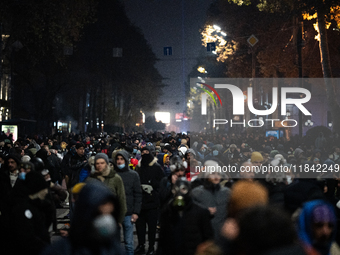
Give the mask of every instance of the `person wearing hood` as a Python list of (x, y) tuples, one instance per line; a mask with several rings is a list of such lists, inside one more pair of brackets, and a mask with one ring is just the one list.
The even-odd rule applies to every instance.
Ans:
[(299, 216), (297, 224), (299, 238), (306, 251), (314, 251), (321, 255), (335, 254), (339, 254), (340, 252), (339, 246), (335, 242), (337, 221), (333, 206), (322, 200), (314, 200), (305, 203)]
[(297, 161), (297, 165), (301, 164), (306, 161), (306, 156), (305, 158), (304, 151), (300, 148), (296, 148), (294, 152), (294, 156)]
[(282, 156), (287, 159), (288, 157), (288, 155), (285, 151), (284, 145), (282, 144), (278, 144), (277, 149)]
[(103, 153), (98, 153), (95, 157), (94, 167), (91, 171), (91, 175), (86, 178), (85, 182), (88, 183), (94, 181), (99, 181), (105, 184), (117, 198), (119, 202), (120, 208), (118, 220), (118, 224), (122, 224), (127, 210), (126, 207), (126, 201), (124, 185), (121, 177), (117, 174), (115, 170), (109, 166), (109, 160), (107, 155)]
[(165, 175), (168, 176), (171, 174), (171, 171), (169, 167), (170, 158), (168, 154), (162, 153), (158, 153), (157, 157), (158, 161), (157, 162), (161, 167)]
[(156, 254), (154, 249), (156, 234), (157, 222), (159, 211), (159, 192), (160, 182), (164, 175), (163, 171), (160, 166), (157, 162), (157, 158), (154, 155), (154, 147), (149, 145), (142, 148), (141, 152), (142, 158), (139, 162), (136, 170), (139, 175), (141, 183), (142, 189), (142, 205), (140, 214), (138, 219), (136, 223), (136, 227), (138, 240), (138, 245), (135, 251), (135, 254), (141, 254), (145, 253), (145, 246), (146, 224), (148, 225), (148, 234), (149, 246), (147, 254), (149, 255)]
[(142, 193), (140, 180), (139, 176), (136, 171), (130, 170), (128, 166), (129, 159), (129, 155), (127, 151), (123, 150), (117, 152), (114, 160), (117, 167), (117, 174), (122, 178), (124, 185), (126, 200), (127, 207), (127, 211), (122, 225), (123, 229), (124, 236), (125, 250), (127, 255), (134, 255), (134, 246), (133, 231), (134, 227), (133, 225), (137, 220), (141, 209), (142, 197)]
[[(44, 201), (48, 192), (48, 187), (46, 182), (41, 174), (35, 171), (31, 171), (26, 174), (24, 182), (26, 192), (24, 197), (16, 205), (12, 207), (11, 214), (11, 229), (10, 233), (12, 244), (11, 246), (13, 254), (30, 254), (35, 255), (40, 253), (50, 242), (50, 238), (48, 230), (49, 226), (47, 223), (47, 217), (45, 209), (46, 203), (45, 205)], [(20, 241), (20, 245), (18, 245), (18, 240)]]
[(117, 222), (119, 221), (121, 208), (119, 200), (106, 185), (100, 182), (93, 182), (85, 185), (81, 190), (75, 205), (74, 215), (68, 237), (58, 240), (44, 250), (41, 254), (44, 255), (68, 255), (85, 254), (89, 255), (106, 254), (114, 254), (119, 255), (124, 254), (121, 247), (119, 239), (119, 230)]
[(212, 218), (212, 224), (215, 234), (215, 238), (219, 238), (221, 228), (224, 222), (225, 218), (227, 214), (226, 210), (230, 195), (231, 192), (229, 188), (225, 187), (221, 187), (220, 182), (222, 178), (222, 173), (217, 170), (219, 166), (217, 162), (213, 161), (205, 161), (205, 168), (201, 171), (206, 173), (203, 180), (203, 185), (197, 187), (192, 190), (192, 197), (194, 202), (204, 208), (209, 210)]
[(160, 227), (159, 248), (160, 254), (169, 255), (194, 255), (199, 244), (211, 239), (212, 241), (214, 234), (211, 223), (209, 211), (194, 203), (193, 202), (191, 195), (190, 183), (184, 178), (178, 178), (171, 188), (171, 196), (170, 200), (161, 212), (160, 223)]

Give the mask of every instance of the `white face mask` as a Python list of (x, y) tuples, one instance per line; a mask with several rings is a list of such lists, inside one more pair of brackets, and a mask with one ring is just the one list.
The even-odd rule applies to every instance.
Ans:
[(108, 214), (104, 215), (100, 215), (94, 219), (96, 220), (93, 221), (93, 225), (98, 232), (98, 234), (102, 237), (108, 237), (112, 236), (115, 232), (117, 228), (117, 224), (115, 220), (112, 215)]

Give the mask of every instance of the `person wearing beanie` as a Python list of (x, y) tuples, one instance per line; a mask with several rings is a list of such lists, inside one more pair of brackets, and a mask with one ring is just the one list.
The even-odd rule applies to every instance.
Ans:
[(272, 150), (270, 153), (270, 158), (272, 158), (272, 160), (275, 156), (275, 155), (279, 154), (279, 151), (277, 150)]
[(142, 201), (142, 192), (140, 180), (139, 176), (136, 171), (132, 171), (129, 167), (129, 154), (126, 150), (121, 150), (116, 153), (115, 158), (115, 163), (117, 167), (117, 174), (122, 178), (124, 185), (126, 199), (127, 209), (124, 220), (122, 224), (124, 237), (125, 250), (127, 255), (134, 255), (134, 243), (133, 234), (134, 224), (137, 220), (140, 213)]
[[(16, 238), (12, 240), (12, 248), (13, 254), (39, 254), (50, 242), (50, 236), (48, 230), (50, 222), (48, 219), (50, 217), (46, 207), (45, 198), (48, 193), (47, 183), (41, 174), (35, 171), (31, 171), (26, 174), (25, 180), (26, 194), (17, 204), (12, 207), (11, 218), (11, 236), (15, 236)], [(20, 245), (18, 245), (18, 240), (20, 240)]]
[(122, 179), (116, 172), (113, 168), (110, 167), (109, 163), (109, 159), (107, 155), (103, 153), (99, 153), (95, 155), (94, 164), (94, 169), (91, 170), (90, 176), (86, 178), (85, 182), (88, 183), (95, 181), (99, 181), (105, 184), (118, 199), (120, 205), (120, 209), (119, 214), (118, 223), (122, 224), (127, 210), (126, 207), (126, 199), (124, 185)]
[(142, 157), (137, 166), (136, 170), (139, 175), (142, 188), (142, 205), (139, 217), (136, 223), (136, 227), (138, 240), (138, 245), (135, 251), (135, 254), (141, 254), (145, 253), (145, 246), (146, 224), (148, 225), (148, 234), (149, 248), (147, 254), (152, 255), (156, 253), (154, 248), (156, 235), (157, 221), (159, 213), (159, 192), (160, 182), (164, 175), (163, 171), (160, 165), (156, 162), (158, 161), (157, 157), (154, 157), (154, 153), (153, 146), (148, 145), (142, 148), (141, 153)]
[(171, 174), (170, 163), (170, 158), (169, 154), (164, 154), (163, 159), (163, 170), (165, 175), (168, 176)]
[(267, 205), (269, 200), (268, 195), (268, 191), (264, 186), (259, 183), (255, 182), (250, 182), (246, 180), (239, 180), (232, 186), (231, 191), (230, 198), (227, 207), (228, 214), (226, 219), (221, 230), (221, 239), (217, 241), (224, 254), (231, 254), (235, 252), (236, 245), (235, 240), (239, 232), (239, 227), (238, 218), (245, 212), (249, 209)]
[(255, 166), (256, 166), (260, 167), (263, 161), (263, 158), (260, 152), (254, 151), (256, 152), (252, 152), (251, 157), (251, 163)]
[(240, 180), (232, 186), (230, 198), (228, 206), (228, 216), (233, 218), (237, 216), (242, 210), (255, 206), (261, 205), (265, 205), (269, 202), (268, 192), (266, 188), (262, 185), (256, 182), (251, 182), (244, 180)]

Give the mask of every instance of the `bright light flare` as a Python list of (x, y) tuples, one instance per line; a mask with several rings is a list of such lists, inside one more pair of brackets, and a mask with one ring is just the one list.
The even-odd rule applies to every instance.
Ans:
[(206, 71), (204, 67), (200, 66), (196, 69), (201, 73), (206, 73)]
[(170, 123), (170, 112), (155, 112), (155, 118), (157, 122), (161, 121), (161, 122), (166, 124)]
[(221, 28), (217, 25), (213, 25), (213, 27), (217, 32), (221, 31)]

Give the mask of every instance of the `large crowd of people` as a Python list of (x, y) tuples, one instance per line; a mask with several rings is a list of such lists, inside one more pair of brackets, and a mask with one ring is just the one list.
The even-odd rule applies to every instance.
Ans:
[[(157, 254), (196, 255), (282, 254), (340, 254), (338, 227), (340, 203), (340, 141), (337, 136), (327, 137), (323, 136), (285, 139), (252, 134), (199, 134), (167, 132), (150, 133), (80, 134), (22, 137), (15, 141), (3, 133), (0, 138), (0, 238), (4, 242), (0, 247), (0, 254)], [(69, 204), (70, 229), (64, 231), (57, 228), (56, 209)], [(64, 237), (51, 243), (50, 228)], [(134, 243), (134, 228), (136, 228), (138, 243)]]

